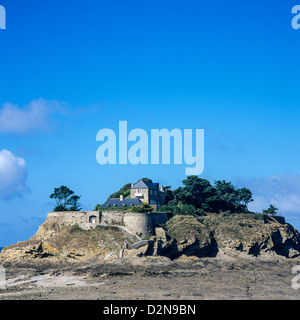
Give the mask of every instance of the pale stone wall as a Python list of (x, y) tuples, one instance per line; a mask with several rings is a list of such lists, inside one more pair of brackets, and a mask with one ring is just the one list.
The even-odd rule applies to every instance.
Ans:
[(147, 237), (154, 233), (154, 228), (163, 224), (167, 221), (167, 217), (165, 213), (131, 213), (119, 211), (105, 211), (101, 212), (97, 211), (85, 211), (83, 212), (50, 212), (47, 216), (47, 222), (55, 224), (59, 227), (68, 226), (79, 225), (80, 228), (87, 230), (95, 227), (98, 225), (115, 225), (124, 226), (135, 235), (138, 235), (142, 237)]
[(54, 212), (48, 213), (47, 219), (49, 220), (53, 220), (54, 219), (56, 223), (61, 226), (69, 226), (77, 224), (79, 225), (83, 224), (90, 223), (90, 217), (95, 217), (95, 223), (98, 224), (100, 223), (100, 213), (97, 211), (83, 211), (81, 212), (77, 211), (71, 212), (73, 211), (68, 211), (64, 212)]
[(125, 213), (124, 216), (124, 223), (125, 227), (134, 233), (134, 234), (141, 235), (141, 237), (147, 237), (155, 233), (154, 228), (159, 226), (165, 224), (167, 220), (167, 217), (165, 213), (151, 212), (153, 213)]
[(126, 213), (124, 216), (124, 221), (125, 227), (135, 234), (136, 234), (141, 237), (146, 237), (150, 236), (153, 232), (153, 227), (152, 220), (150, 215), (146, 213)]
[(110, 225), (124, 225), (124, 212), (118, 211), (102, 211), (100, 214), (100, 222), (101, 224)]
[(144, 203), (145, 202), (149, 203), (149, 189), (142, 189), (143, 198), (141, 199)]

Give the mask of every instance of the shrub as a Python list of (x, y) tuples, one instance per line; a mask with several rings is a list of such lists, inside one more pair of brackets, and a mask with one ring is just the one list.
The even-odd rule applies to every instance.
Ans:
[(80, 225), (76, 224), (70, 227), (70, 233), (79, 232), (77, 231), (82, 231), (82, 229), (78, 226)]
[(130, 211), (134, 213), (148, 213), (153, 211), (153, 207), (146, 203), (142, 202), (143, 203), (139, 206), (135, 206), (131, 207), (131, 210)]
[(94, 209), (94, 211), (100, 211), (101, 209), (101, 204), (97, 204)]
[(221, 216), (224, 217), (230, 216), (232, 213), (230, 210), (228, 210), (224, 212), (221, 212)]
[[(189, 204), (180, 204), (176, 205), (165, 205), (160, 207), (159, 210), (159, 211), (163, 212), (174, 213), (178, 215), (180, 214), (185, 215), (193, 215), (198, 212), (194, 206)], [(203, 214), (204, 211), (199, 210), (199, 215)]]
[(263, 219), (264, 221), (264, 214), (256, 213), (257, 214), (253, 214), (251, 215), (253, 219), (262, 221)]
[(274, 207), (271, 203), (269, 207), (269, 208), (265, 210), (263, 210), (264, 215), (265, 214), (268, 214), (274, 216), (278, 215), (277, 214), (278, 208)]

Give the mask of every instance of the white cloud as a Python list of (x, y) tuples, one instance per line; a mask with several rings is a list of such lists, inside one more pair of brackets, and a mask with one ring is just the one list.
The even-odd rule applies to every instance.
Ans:
[(0, 153), (0, 199), (8, 200), (14, 197), (21, 196), (29, 190), (26, 184), (27, 172), (26, 163), (24, 159), (16, 156), (11, 152), (7, 150), (1, 150)]
[(279, 209), (279, 213), (284, 214), (300, 214), (300, 175), (276, 175), (268, 177), (246, 180), (239, 183), (244, 185), (249, 188), (252, 192), (254, 201), (249, 205), (249, 209), (256, 212), (260, 212), (264, 209), (268, 208), (269, 204), (272, 204)]
[(0, 133), (7, 134), (23, 134), (28, 133), (34, 131), (46, 132), (51, 129), (52, 121), (52, 115), (59, 113), (66, 113), (64, 109), (61, 104), (55, 101), (47, 101), (43, 99), (37, 99), (39, 100), (34, 100), (28, 105), (24, 107), (20, 107), (16, 105), (9, 103), (4, 104), (0, 110)]

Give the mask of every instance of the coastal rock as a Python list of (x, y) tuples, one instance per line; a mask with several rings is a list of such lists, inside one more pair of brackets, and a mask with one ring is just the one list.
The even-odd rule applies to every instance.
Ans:
[(177, 215), (170, 219), (165, 225), (155, 229), (156, 234), (146, 240), (133, 241), (132, 235), (126, 233), (121, 227), (111, 226), (99, 226), (91, 230), (81, 230), (78, 225), (70, 226), (59, 226), (53, 221), (47, 221), (40, 226), (36, 234), (30, 240), (14, 244), (3, 249), (0, 255), (0, 264), (7, 263), (23, 264), (30, 263), (86, 263), (90, 261), (105, 261), (113, 259), (154, 256), (152, 257), (163, 256), (173, 260), (182, 257), (193, 257), (198, 258), (224, 256), (224, 253), (229, 254), (257, 257), (269, 256), (289, 258), (295, 258), (300, 256), (300, 234), (293, 226), (268, 216), (248, 214), (209, 214), (200, 217), (184, 215)]
[(44, 223), (39, 229), (36, 235), (27, 241), (17, 243), (13, 245), (4, 248), (0, 254), (0, 263), (8, 262), (15, 263), (30, 263), (40, 261), (46, 263), (67, 263), (95, 261), (104, 261), (118, 257), (119, 253), (123, 246), (124, 242), (131, 243), (131, 239), (126, 237), (122, 231), (117, 228), (103, 227), (97, 227), (92, 230), (81, 230), (78, 226), (57, 228), (53, 233), (54, 228), (50, 227)]

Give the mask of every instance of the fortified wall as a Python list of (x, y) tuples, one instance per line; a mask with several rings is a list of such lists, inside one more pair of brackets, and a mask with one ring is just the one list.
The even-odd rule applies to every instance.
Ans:
[(47, 221), (57, 223), (59, 227), (76, 225), (85, 230), (93, 229), (97, 226), (115, 226), (124, 227), (133, 234), (143, 238), (147, 237), (152, 234), (155, 234), (155, 228), (167, 222), (167, 215), (164, 213), (155, 212), (147, 213), (132, 213), (117, 211), (75, 211), (73, 212), (67, 211), (65, 212), (50, 212), (47, 216)]

